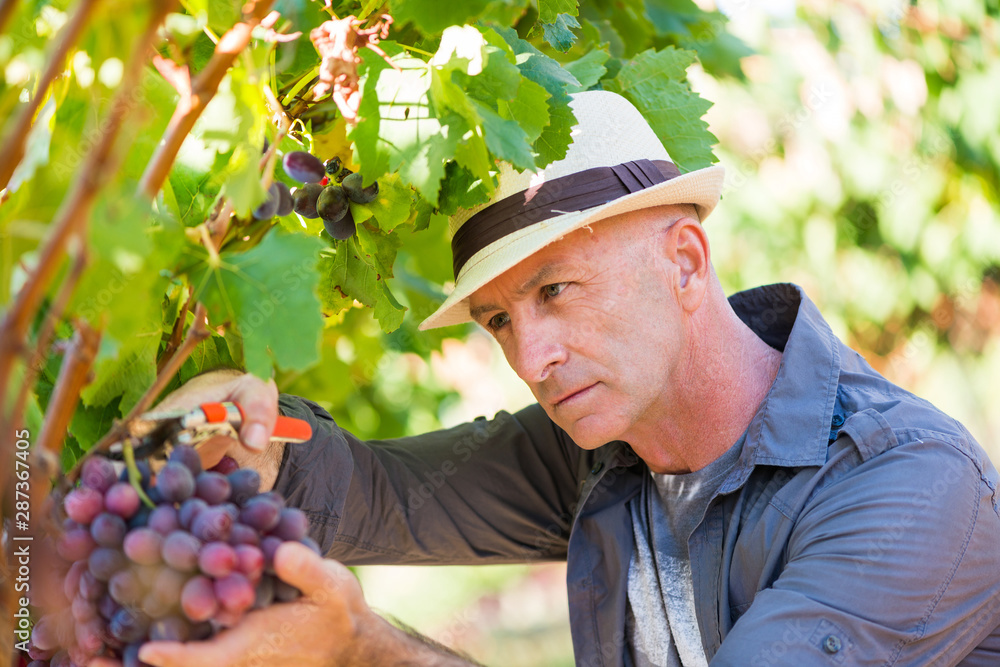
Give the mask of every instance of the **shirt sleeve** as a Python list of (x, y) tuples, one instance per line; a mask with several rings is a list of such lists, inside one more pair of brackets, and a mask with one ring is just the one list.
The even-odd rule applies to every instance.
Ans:
[(840, 449), (828, 463), (831, 469), (850, 470), (829, 484), (819, 483), (798, 515), (786, 517), (794, 523), (783, 557), (786, 561), (774, 583), (759, 592), (746, 612), (736, 622), (711, 662), (712, 667), (779, 665), (956, 665), (1000, 625), (1000, 513), (997, 506), (997, 474), (987, 458), (962, 444), (916, 435), (906, 443), (855, 465), (845, 465), (857, 450)]
[(568, 534), (553, 540), (552, 526), (565, 524), (557, 520), (572, 511), (579, 488), (580, 457), (585, 453), (551, 422), (537, 403), (516, 413), (499, 412), (492, 420), (481, 419), (449, 429), (412, 437), (379, 441), (363, 441), (338, 427), (327, 412), (310, 400), (282, 393), (278, 401), (282, 414), (307, 420), (314, 431), (310, 442), (287, 445), (275, 487), (291, 505), (301, 508), (310, 519), (311, 533), (327, 556), (349, 564), (480, 564), (565, 559)]

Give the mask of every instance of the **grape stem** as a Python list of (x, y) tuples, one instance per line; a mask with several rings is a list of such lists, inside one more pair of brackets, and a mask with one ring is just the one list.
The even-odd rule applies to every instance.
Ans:
[(148, 496), (142, 487), (141, 480), (141, 474), (138, 468), (135, 460), (134, 449), (132, 442), (132, 438), (126, 438), (123, 443), (123, 454), (130, 484), (137, 492), (141, 500), (149, 507), (154, 509), (155, 505)]

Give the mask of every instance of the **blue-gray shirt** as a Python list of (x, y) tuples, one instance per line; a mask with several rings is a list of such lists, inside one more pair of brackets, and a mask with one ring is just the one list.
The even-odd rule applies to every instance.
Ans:
[[(771, 285), (731, 296), (730, 305), (756, 334), (784, 354), (776, 382), (749, 427), (741, 455), (688, 542), (697, 616), (706, 655), (712, 666), (819, 665), (953, 665), (994, 667), (1000, 663), (1000, 518), (997, 471), (966, 429), (925, 401), (888, 382), (835, 337), (813, 304), (793, 285)], [(314, 536), (329, 556), (349, 563), (489, 563), (565, 559), (575, 655), (579, 666), (624, 665), (627, 576), (634, 543), (628, 505), (650, 471), (624, 443), (614, 442), (590, 451), (581, 449), (536, 406), (445, 430), (391, 441), (363, 442), (338, 428), (326, 412), (306, 399), (281, 395), (281, 412), (308, 420), (315, 430), (311, 442), (288, 446), (275, 488), (308, 514)]]

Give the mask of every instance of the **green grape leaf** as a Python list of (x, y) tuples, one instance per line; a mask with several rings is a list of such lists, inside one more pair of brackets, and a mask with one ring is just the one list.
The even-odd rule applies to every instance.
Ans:
[(77, 440), (83, 449), (87, 450), (109, 431), (114, 424), (114, 420), (122, 416), (119, 409), (120, 397), (116, 397), (103, 406), (90, 407), (83, 405), (78, 406), (73, 416), (68, 428), (69, 433)]
[(608, 52), (599, 49), (595, 49), (590, 51), (578, 60), (563, 65), (579, 82), (579, 86), (569, 88), (569, 92), (578, 92), (590, 89), (608, 72), (605, 64), (611, 56)]
[(552, 47), (561, 52), (565, 52), (569, 50), (577, 40), (577, 36), (571, 29), (581, 27), (579, 23), (575, 17), (564, 13), (558, 15), (554, 22), (542, 24), (544, 38)]
[(196, 268), (190, 279), (195, 288), (194, 299), (205, 304), (209, 312), (209, 321), (215, 326), (225, 323), (233, 324), (242, 337), (246, 370), (260, 377), (270, 377), (272, 366), (294, 370), (303, 370), (318, 362), (322, 325), (319, 300), (317, 296), (316, 254), (321, 246), (320, 239), (298, 234), (289, 234), (278, 229), (268, 233), (258, 245), (243, 253), (223, 253), (217, 266), (208, 261)]
[(714, 160), (711, 148), (718, 140), (707, 130), (707, 123), (701, 118), (712, 104), (692, 91), (686, 79), (686, 69), (697, 58), (693, 52), (668, 47), (660, 51), (646, 50), (624, 65), (609, 88), (623, 95), (638, 108), (667, 149), (672, 159), (683, 172), (710, 166)]
[(432, 75), (426, 62), (405, 56), (393, 59), (399, 71), (388, 66), (380, 57), (363, 49), (361, 55), (363, 62), (358, 71), (366, 73), (360, 109), (361, 120), (350, 132), (365, 182), (370, 182), (390, 171), (396, 171), (403, 183), (411, 185), (429, 202), (436, 203), (446, 160), (452, 157), (462, 135), (434, 117), (428, 98)]
[(179, 371), (178, 376), (182, 384), (195, 376), (205, 372), (221, 368), (241, 368), (240, 364), (236, 363), (231, 354), (226, 338), (220, 335), (212, 334), (209, 338), (199, 343), (194, 349)]
[(257, 156), (245, 146), (239, 146), (233, 154), (229, 167), (229, 172), (222, 190), (230, 201), (237, 216), (246, 219), (250, 217), (252, 211), (266, 200), (267, 192), (260, 186), (260, 175)]
[(438, 0), (392, 0), (390, 13), (399, 24), (411, 21), (425, 33), (429, 36), (443, 31), (450, 26), (464, 24), (482, 12), (490, 2), (486, 0), (464, 0), (460, 2), (442, 2)]
[(548, 101), (551, 97), (547, 90), (539, 84), (529, 79), (522, 79), (516, 96), (510, 100), (497, 100), (499, 113), (502, 118), (515, 120), (525, 132), (529, 142), (534, 143), (541, 135), (550, 122)]
[(564, 14), (574, 17), (578, 15), (578, 0), (538, 0), (539, 20), (543, 24), (556, 22), (559, 15)]
[(397, 252), (402, 243), (397, 234), (387, 234), (368, 225), (361, 224), (357, 228), (357, 238), (360, 248), (371, 260), (379, 274), (386, 278), (393, 278), (393, 266)]
[(410, 217), (413, 204), (415, 199), (413, 190), (400, 182), (398, 174), (389, 174), (379, 179), (379, 192), (375, 200), (368, 204), (352, 204), (351, 209), (356, 223), (361, 223), (373, 216), (381, 231), (390, 232), (398, 226), (406, 222)]
[[(133, 407), (156, 378), (156, 357), (161, 337), (161, 328), (157, 325), (149, 331), (143, 332), (126, 339), (117, 350), (117, 354), (110, 353), (100, 354), (94, 366), (95, 380), (83, 389), (81, 396), (83, 406), (104, 406), (117, 397), (121, 396), (120, 409), (125, 412)], [(107, 345), (102, 341), (102, 351), (116, 348), (116, 345)]]
[(374, 314), (384, 332), (391, 332), (400, 326), (406, 309), (399, 304), (386, 285), (384, 278), (376, 268), (374, 259), (362, 249), (356, 236), (337, 245), (335, 254), (323, 253), (320, 260), (320, 274), (324, 283), (335, 287), (346, 297), (355, 299), (365, 305), (374, 309)]

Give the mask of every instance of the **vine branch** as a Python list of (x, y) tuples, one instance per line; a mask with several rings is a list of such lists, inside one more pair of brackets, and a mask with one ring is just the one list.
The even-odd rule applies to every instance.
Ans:
[[(24, 156), (25, 146), (33, 120), (52, 82), (64, 71), (66, 57), (88, 23), (99, 0), (80, 0), (72, 17), (61, 31), (55, 46), (48, 58), (45, 68), (40, 77), (34, 94), (28, 102), (23, 106), (6, 134), (4, 143), (0, 150), (0, 190), (6, 187), (12, 175)], [(0, 30), (4, 19), (3, 11), (0, 11)], [(8, 5), (13, 6), (14, 2), (4, 2), (4, 11)]]
[(30, 323), (38, 310), (42, 299), (63, 261), (69, 239), (75, 236), (84, 237), (88, 220), (97, 196), (108, 179), (112, 161), (112, 150), (125, 119), (133, 109), (135, 96), (149, 51), (155, 43), (159, 26), (174, 5), (175, 0), (159, 0), (154, 6), (146, 29), (137, 42), (120, 87), (101, 126), (103, 133), (91, 150), (53, 220), (50, 234), (40, 252), (36, 268), (18, 294), (13, 305), (0, 323), (0, 421), (7, 433), (6, 396), (16, 359), (21, 358), (26, 347), (26, 337)]
[(122, 420), (118, 420), (109, 432), (97, 442), (77, 464), (70, 476), (70, 481), (74, 480), (84, 461), (90, 456), (104, 451), (127, 435), (130, 424), (149, 408), (166, 387), (199, 343), (211, 336), (207, 323), (207, 311), (203, 304), (197, 303), (194, 313), (194, 320), (186, 335), (182, 344), (163, 366), (156, 379), (126, 416)]
[(249, 43), (252, 31), (268, 13), (273, 0), (259, 0), (244, 6), (245, 20), (236, 24), (219, 39), (212, 57), (203, 69), (191, 82), (189, 92), (182, 85), (178, 91), (181, 97), (170, 120), (164, 136), (146, 167), (139, 184), (139, 191), (150, 199), (154, 199), (167, 177), (182, 143), (209, 102), (215, 95), (220, 83), (232, 64)]

